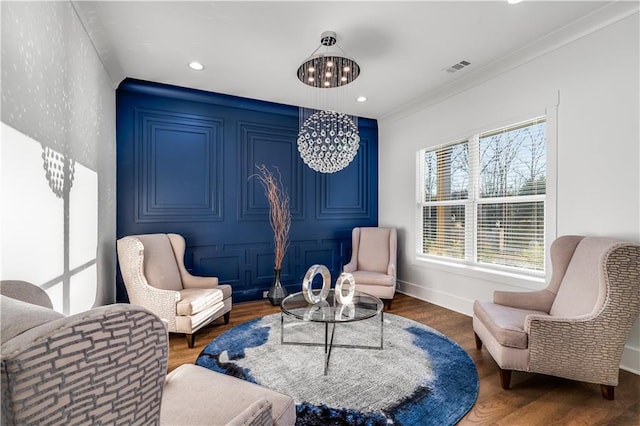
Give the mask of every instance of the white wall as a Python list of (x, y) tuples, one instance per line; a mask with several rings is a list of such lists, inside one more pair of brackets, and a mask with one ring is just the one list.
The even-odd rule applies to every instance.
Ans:
[[(490, 300), (495, 289), (515, 290), (544, 287), (542, 282), (511, 281), (508, 277), (459, 272), (443, 266), (420, 264), (415, 259), (416, 234), (415, 155), (418, 149), (453, 141), (474, 131), (557, 107), (557, 213), (555, 218), (557, 235), (573, 234), (608, 236), (640, 242), (640, 210), (639, 51), (639, 20), (637, 11), (631, 15), (589, 32), (569, 43), (536, 57), (461, 92), (431, 103), (423, 99), (422, 104), (379, 121), (380, 135), (380, 183), (379, 214), (380, 224), (396, 226), (399, 231), (399, 255), (398, 274), (400, 291), (470, 315), (473, 299)], [(637, 320), (623, 355), (622, 367), (640, 374), (640, 329)]]
[[(0, 279), (27, 280), (45, 288), (52, 298), (56, 309), (72, 313), (115, 301), (115, 89), (70, 2), (2, 2), (2, 135), (0, 159), (1, 231)], [(45, 149), (51, 149), (64, 158), (73, 160), (75, 169), (71, 190), (55, 195), (45, 174), (43, 155)]]

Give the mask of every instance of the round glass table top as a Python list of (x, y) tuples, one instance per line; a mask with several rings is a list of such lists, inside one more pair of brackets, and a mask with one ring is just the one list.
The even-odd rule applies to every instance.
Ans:
[[(339, 304), (336, 299), (334, 290), (331, 289), (326, 299), (316, 304), (311, 304), (306, 301), (302, 292), (294, 293), (286, 297), (281, 304), (281, 309), (283, 313), (304, 321), (332, 323), (358, 321), (373, 317), (380, 313), (383, 308), (383, 302), (377, 297), (364, 293), (356, 291), (351, 304)], [(320, 290), (314, 291), (314, 294), (319, 294)]]

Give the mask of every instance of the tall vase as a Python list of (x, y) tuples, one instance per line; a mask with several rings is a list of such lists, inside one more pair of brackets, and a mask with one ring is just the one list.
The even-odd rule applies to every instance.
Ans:
[(282, 301), (288, 294), (287, 290), (282, 285), (280, 279), (281, 269), (274, 269), (274, 280), (267, 294), (268, 299), (273, 306), (280, 306)]

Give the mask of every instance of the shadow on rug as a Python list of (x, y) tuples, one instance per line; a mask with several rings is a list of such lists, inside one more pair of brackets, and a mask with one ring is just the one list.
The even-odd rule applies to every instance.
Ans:
[[(196, 361), (197, 365), (253, 382), (292, 396), (296, 400), (297, 425), (452, 425), (458, 422), (474, 404), (478, 393), (478, 377), (474, 363), (463, 349), (449, 338), (426, 326), (411, 320), (391, 314), (384, 314), (384, 349), (359, 349), (334, 347), (330, 359), (328, 373), (324, 375), (324, 346), (281, 345), (281, 314), (273, 314), (237, 326), (218, 337), (206, 346)], [(334, 344), (342, 344), (376, 346), (380, 341), (380, 321), (378, 317), (369, 320), (336, 325)], [(324, 324), (298, 321), (285, 317), (284, 332), (287, 341), (324, 343)]]

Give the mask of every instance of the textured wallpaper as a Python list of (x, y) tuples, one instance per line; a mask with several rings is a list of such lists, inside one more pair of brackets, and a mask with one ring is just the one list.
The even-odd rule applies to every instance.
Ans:
[[(0, 275), (2, 279), (21, 279), (32, 281), (46, 289), (53, 298), (57, 309), (67, 312), (74, 312), (113, 301), (115, 276), (115, 86), (107, 74), (70, 2), (2, 2), (1, 76), (2, 106), (2, 261)], [(35, 271), (34, 263), (46, 262), (51, 258), (53, 266), (40, 268), (47, 273)], [(33, 245), (39, 241), (42, 248), (34, 251), (41, 257), (35, 260)]]

